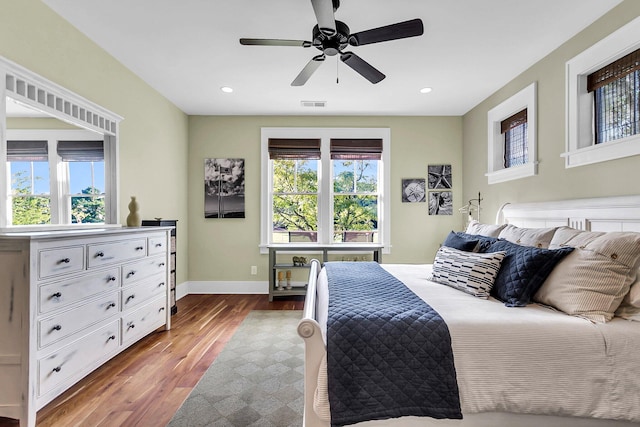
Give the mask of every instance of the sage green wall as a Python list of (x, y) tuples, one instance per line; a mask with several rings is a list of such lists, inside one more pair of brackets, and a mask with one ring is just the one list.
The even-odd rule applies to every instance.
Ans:
[[(498, 209), (504, 202), (523, 202), (620, 195), (640, 194), (640, 186), (638, 182), (640, 164), (640, 155), (591, 165), (565, 169), (564, 159), (559, 156), (565, 151), (565, 62), (640, 15), (640, 0), (627, 0), (533, 66), (463, 116), (463, 143), (464, 195), (468, 199), (481, 190), (483, 199), (482, 221), (493, 222)], [(485, 175), (487, 168), (487, 112), (534, 81), (538, 81), (538, 127), (538, 175), (504, 183), (488, 185)]]
[[(454, 212), (462, 205), (462, 117), (303, 117), (253, 116), (190, 116), (189, 121), (190, 148), (189, 153), (189, 243), (189, 279), (193, 281), (268, 281), (267, 256), (259, 254), (260, 216), (260, 137), (262, 127), (387, 127), (391, 129), (391, 219), (392, 247), (391, 254), (384, 256), (384, 263), (428, 263), (432, 261), (439, 244), (451, 229), (461, 227), (462, 219), (458, 213), (451, 216), (428, 216), (427, 203), (401, 203), (401, 178), (427, 178), (427, 164), (451, 164), (453, 169)], [(245, 158), (246, 199), (246, 219), (205, 219), (203, 212), (204, 197), (203, 186), (205, 158)], [(258, 276), (250, 276), (250, 265), (258, 265)]]
[(187, 187), (188, 117), (166, 99), (40, 1), (36, 0), (0, 0), (0, 55), (124, 117), (120, 127), (120, 222), (125, 223), (129, 196), (136, 195), (140, 201), (143, 218), (163, 217), (179, 220), (178, 284), (187, 280), (187, 195), (185, 191)]

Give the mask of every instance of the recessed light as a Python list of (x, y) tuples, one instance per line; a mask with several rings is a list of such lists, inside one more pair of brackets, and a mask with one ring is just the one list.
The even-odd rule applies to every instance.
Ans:
[(428, 93), (432, 91), (432, 88), (430, 87), (425, 87), (421, 89), (420, 88), (420, 93)]
[(220, 88), (220, 90), (226, 93), (231, 93), (233, 92), (233, 88), (226, 86), (224, 86)]

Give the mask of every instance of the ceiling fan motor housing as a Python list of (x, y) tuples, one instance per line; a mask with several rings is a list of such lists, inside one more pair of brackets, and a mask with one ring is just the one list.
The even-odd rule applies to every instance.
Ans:
[(348, 41), (350, 33), (349, 27), (343, 22), (337, 20), (335, 21), (336, 27), (336, 34), (329, 36), (320, 31), (318, 25), (314, 26), (312, 34), (313, 36), (313, 46), (322, 51), (328, 56), (334, 56), (348, 46)]

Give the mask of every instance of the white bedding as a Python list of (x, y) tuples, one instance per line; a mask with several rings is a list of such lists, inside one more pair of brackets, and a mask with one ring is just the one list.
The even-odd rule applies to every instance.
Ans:
[[(450, 330), (463, 415), (485, 412), (507, 412), (624, 420), (640, 422), (640, 323), (616, 318), (605, 324), (597, 324), (535, 304), (526, 307), (510, 308), (495, 299), (483, 300), (449, 287), (428, 281), (431, 265), (382, 265), (386, 270), (393, 274), (441, 314)], [(318, 307), (317, 316), (326, 341), (327, 293), (326, 276), (323, 269), (318, 279)], [(319, 396), (315, 404), (327, 414), (328, 402), (326, 398), (326, 383), (318, 386)]]

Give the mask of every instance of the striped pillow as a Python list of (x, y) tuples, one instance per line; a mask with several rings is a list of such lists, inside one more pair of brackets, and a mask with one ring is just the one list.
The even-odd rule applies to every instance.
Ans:
[(431, 281), (447, 285), (480, 298), (488, 298), (506, 252), (481, 253), (467, 252), (444, 246), (437, 251), (433, 265)]
[(632, 232), (589, 232), (563, 227), (556, 232), (549, 247), (576, 247), (573, 252), (560, 261), (534, 296), (533, 301), (554, 307), (568, 314), (585, 318), (598, 323), (603, 323), (612, 319), (616, 310), (634, 282), (640, 258), (640, 233)]

